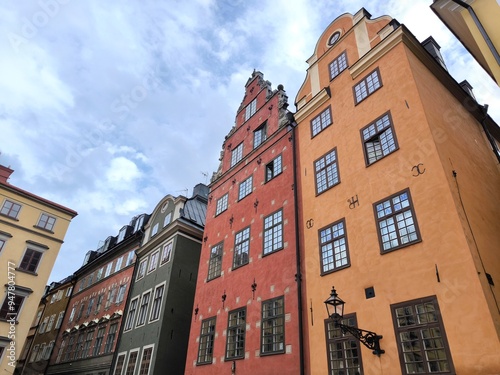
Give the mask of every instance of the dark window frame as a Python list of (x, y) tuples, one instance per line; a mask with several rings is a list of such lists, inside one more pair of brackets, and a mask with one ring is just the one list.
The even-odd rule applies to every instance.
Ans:
[(265, 142), (267, 138), (267, 120), (257, 128), (253, 133), (253, 149), (257, 148)]
[(43, 251), (29, 247), (27, 247), (24, 253), (21, 261), (16, 269), (18, 270), (37, 275), (37, 271), (40, 264), (42, 260), (44, 251)]
[[(284, 296), (279, 296), (262, 302), (261, 315), (260, 351), (261, 356), (281, 354), (285, 353), (286, 348), (285, 342), (285, 309)], [(265, 316), (266, 307), (271, 310), (276, 310), (273, 304), (281, 299), (281, 306), (282, 312), (279, 314), (273, 314)], [(264, 350), (266, 345), (277, 345), (282, 347), (278, 349)], [(264, 331), (269, 328), (271, 328), (271, 334), (266, 336)], [(265, 337), (271, 337), (272, 341), (267, 343), (265, 341)], [(273, 338), (282, 335), (281, 339), (274, 342)], [(279, 327), (283, 328), (281, 332), (276, 333), (275, 329)], [(272, 322), (268, 327), (267, 322)], [(280, 319), (282, 323), (279, 323)], [(278, 324), (274, 323), (278, 321)]]
[(243, 142), (240, 142), (235, 148), (231, 149), (231, 156), (230, 165), (231, 169), (233, 167), (240, 162), (243, 158), (243, 148), (244, 150)]
[[(319, 251), (321, 272), (320, 273), (321, 276), (325, 275), (350, 267), (350, 258), (346, 226), (345, 218), (342, 218), (318, 230), (318, 235)], [(344, 244), (345, 250), (341, 250), (340, 253), (346, 252), (345, 257), (340, 258), (346, 260), (346, 264), (343, 264), (337, 267), (336, 264), (337, 259), (336, 255), (338, 254), (335, 250), (335, 242), (340, 239), (344, 239)], [(327, 245), (331, 243), (332, 249), (331, 247), (333, 261), (332, 262), (332, 268), (325, 271), (324, 255), (325, 249), (322, 248)], [(330, 230), (331, 234), (330, 233), (331, 240), (322, 243), (322, 231)], [(343, 235), (334, 236), (335, 231), (336, 233), (335, 227), (340, 224), (342, 224)]]
[[(222, 241), (211, 247), (210, 252), (210, 256), (207, 277), (207, 281), (212, 280), (221, 276), (222, 269), (222, 265), (223, 247), (224, 242)], [(215, 253), (214, 251), (215, 248)]]
[[(352, 372), (360, 375), (364, 375), (360, 342), (353, 336), (349, 333), (343, 333), (340, 328), (336, 327), (334, 321), (331, 319), (325, 319), (324, 322), (327, 359), (328, 363), (328, 375), (338, 375)], [(351, 313), (349, 314), (345, 314), (341, 322), (346, 325), (357, 327), (356, 313)], [(348, 359), (357, 358), (359, 363), (357, 367), (350, 366), (346, 363)], [(337, 345), (336, 351), (342, 351), (341, 355), (335, 358), (332, 350), (332, 345)], [(343, 364), (343, 367), (333, 368), (332, 363), (334, 359), (336, 359)], [(357, 351), (357, 357), (353, 356), (348, 356), (348, 352), (353, 350)], [(336, 334), (340, 336), (331, 338), (331, 334)], [(341, 372), (335, 370), (343, 370)]]
[(214, 356), (214, 351), (216, 320), (216, 316), (215, 316), (202, 320), (201, 324), (199, 341), (196, 365), (203, 365), (212, 364)]
[[(250, 248), (251, 232), (251, 228), (252, 227), (248, 226), (235, 233), (235, 238), (233, 255), (232, 270), (239, 268), (248, 264), (250, 256), (249, 257)], [(243, 255), (246, 254), (246, 260)], [(241, 235), (241, 239), (237, 237)]]
[(253, 175), (250, 175), (250, 176), (240, 183), (238, 187), (238, 200), (240, 201), (249, 195), (253, 192)]
[[(390, 111), (388, 111), (369, 123), (369, 124), (360, 129), (360, 134), (363, 146), (363, 149), (366, 167), (370, 166), (390, 155), (395, 152), (400, 148), (398, 143), (394, 125)], [(392, 137), (393, 145), (388, 152), (384, 154), (383, 148), (380, 149), (381, 155), (374, 160), (370, 162), (369, 153), (367, 149), (367, 144), (375, 138), (380, 138), (381, 135), (389, 131)], [(385, 116), (390, 124), (379, 131), (377, 124), (380, 121), (384, 121)], [(365, 139), (364, 131), (374, 126), (375, 132), (369, 138)]]
[(247, 311), (245, 306), (228, 312), (228, 322), (226, 338), (225, 359), (226, 360), (240, 359), (245, 357), (246, 328)]
[[(337, 147), (335, 147), (329, 151), (313, 162), (313, 166), (315, 175), (315, 186), (316, 196), (317, 196), (336, 186), (341, 182), (340, 177), (339, 165), (338, 160)], [(319, 191), (319, 182), (318, 184), (319, 176), (317, 176), (321, 174), (324, 173), (325, 185), (323, 190)], [(336, 176), (336, 181), (334, 178), (331, 183), (328, 178), (330, 174), (331, 168), (335, 169), (334, 173)], [(327, 158), (333, 153), (334, 155), (334, 161), (327, 164)], [(317, 164), (323, 162), (324, 166), (320, 169), (318, 168)]]
[[(331, 104), (324, 109), (310, 121), (311, 138), (313, 138), (319, 134), (334, 123), (333, 122)], [(325, 114), (328, 113), (328, 115), (330, 122), (328, 123), (322, 123), (324, 122), (323, 115)], [(316, 127), (314, 123), (317, 119), (319, 122), (319, 130), (315, 131)]]
[[(374, 203), (373, 206), (379, 244), (381, 254), (386, 254), (412, 245), (421, 242), (422, 240), (420, 233), (415, 211), (414, 206), (409, 188), (406, 188)], [(413, 225), (415, 230), (413, 233), (416, 235), (416, 239), (403, 243), (401, 241), (401, 233), (400, 235), (401, 228), (399, 227), (397, 219), (400, 214), (406, 216), (406, 214), (410, 210)], [(391, 218), (396, 219), (393, 223), (395, 229), (396, 238), (398, 242), (398, 246), (392, 246), (388, 249), (384, 249), (384, 236), (389, 236), (390, 239), (389, 233), (382, 233), (381, 224)], [(395, 210), (393, 199), (400, 197), (404, 194), (407, 194), (407, 198), (409, 205), (400, 209)], [(392, 210), (391, 214), (379, 218), (378, 213), (378, 208), (386, 210), (388, 208), (382, 204), (389, 202)], [(407, 229), (407, 226), (403, 227)], [(407, 218), (405, 217), (405, 222)]]
[[(282, 207), (268, 215), (263, 218), (262, 253), (263, 257), (269, 255), (284, 249), (284, 211)], [(280, 245), (276, 248), (274, 248), (275, 237), (278, 237), (281, 236)], [(277, 213), (281, 213), (280, 221), (275, 224), (274, 221), (274, 217)], [(266, 220), (270, 218), (273, 222), (272, 225), (266, 228)], [(271, 250), (267, 251), (266, 250), (269, 246), (265, 244), (271, 244)], [(271, 232), (271, 240), (268, 239), (268, 233)], [(277, 235), (275, 232), (275, 228), (279, 227)]]
[[(330, 80), (331, 81), (337, 77), (345, 70), (347, 70), (348, 66), (347, 51), (345, 50), (341, 53), (328, 64)], [(332, 71), (332, 66), (336, 68), (336, 72)]]
[[(283, 170), (283, 161), (282, 154), (277, 155), (273, 160), (266, 164), (265, 169), (265, 181), (266, 183), (272, 180), (281, 174), (282, 174)], [(278, 162), (279, 159), (279, 164)]]
[(226, 193), (218, 199), (217, 198), (216, 205), (216, 209), (215, 216), (217, 216), (221, 214), (227, 210), (228, 208), (228, 197), (229, 193)]
[[(379, 68), (377, 67), (372, 71), (365, 76), (352, 87), (353, 94), (354, 98), (355, 106), (362, 102), (369, 97), (378, 90), (383, 87), (383, 84)], [(368, 81), (374, 73), (376, 74), (378, 82), (378, 86), (371, 91), (369, 91)], [(357, 87), (361, 87), (363, 84), (367, 95), (362, 95), (358, 99), (357, 92)]]
[[(0, 210), (0, 214), (15, 220), (18, 220), (18, 217), (20, 212), (22, 208), (22, 205), (9, 199), (5, 199)], [(10, 208), (6, 208), (6, 204), (10, 204)], [(11, 214), (14, 213), (13, 215)]]
[[(407, 371), (404, 353), (402, 351), (402, 347), (401, 334), (407, 332), (418, 330), (419, 334), (411, 337), (422, 343), (420, 355), (422, 359), (423, 367), (427, 367), (421, 374), (455, 374), (455, 371), (451, 354), (441, 313), (439, 307), (437, 297), (435, 295), (393, 304), (390, 307), (396, 339), (401, 369), (403, 375), (409, 374)], [(422, 337), (422, 331), (428, 328), (437, 328), (440, 332), (443, 346), (442, 348), (449, 366), (449, 371), (435, 371), (431, 372), (428, 368), (429, 361), (425, 354), (424, 340)], [(412, 316), (418, 319), (419, 314), (415, 308), (419, 305), (425, 304), (432, 304), (434, 315), (436, 319), (434, 322), (414, 323), (416, 324), (399, 327), (398, 322), (398, 318), (396, 310), (412, 307)], [(408, 320), (409, 314), (399, 318)], [(428, 314), (427, 311), (419, 315)], [(405, 315), (408, 311), (408, 310), (405, 311)]]

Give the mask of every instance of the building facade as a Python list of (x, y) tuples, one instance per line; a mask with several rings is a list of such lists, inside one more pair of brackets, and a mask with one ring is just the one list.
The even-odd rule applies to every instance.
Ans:
[(0, 274), (0, 282), (3, 287), (0, 299), (0, 367), (5, 374), (10, 374), (14, 372), (15, 368), (39, 305), (40, 300), (44, 294), (46, 285), (71, 220), (77, 215), (75, 211), (21, 189), (10, 184), (8, 180), (13, 170), (4, 166), (0, 165), (0, 263), (4, 268)]
[[(500, 326), (499, 305), (500, 259), (497, 252), (500, 239), (500, 210), (499, 129), (485, 111), (448, 73), (432, 38), (422, 44), (402, 25), (388, 16), (373, 19), (365, 9), (357, 13), (341, 15), (331, 23), (319, 38), (303, 84), (296, 97), (300, 190), (301, 229), (306, 299), (309, 309), (304, 325), (307, 338), (307, 361), (309, 374), (492, 374), (500, 372)], [(381, 334), (380, 346), (386, 352), (379, 356), (337, 327), (327, 314), (324, 303), (333, 287), (346, 303), (342, 323)]]
[(185, 374), (219, 374), (223, 373), (254, 374), (296, 373), (301, 373), (301, 346), (299, 288), (300, 274), (296, 234), (296, 219), (293, 144), (293, 130), (287, 118), (287, 96), (281, 84), (276, 91), (271, 89), (271, 82), (264, 80), (262, 72), (254, 71), (245, 86), (245, 94), (236, 116), (235, 124), (224, 140), (219, 169), (214, 175), (211, 182), (206, 224), (200, 263)]
[(466, 1), (458, 0), (434, 0), (430, 7), (441, 20), (459, 40), (491, 77), (500, 85), (500, 26), (497, 21), (500, 19), (500, 6), (497, 0), (470, 0)]
[(74, 277), (70, 276), (58, 282), (54, 282), (47, 286), (46, 291), (40, 302), (36, 315), (31, 327), (22, 352), (17, 364), (15, 373), (29, 375), (37, 375), (45, 372), (54, 348), (56, 340), (60, 330), (74, 286)]
[(145, 228), (143, 241), (137, 252), (137, 264), (126, 310), (125, 323), (121, 331), (119, 341), (112, 366), (114, 375), (155, 374), (183, 374), (192, 312), (203, 230), (205, 221), (208, 189), (205, 185), (199, 183), (194, 189), (192, 198), (168, 195), (159, 202)]
[(131, 285), (135, 262), (135, 253), (139, 246), (142, 238), (142, 229), (148, 215), (143, 214), (133, 218), (129, 225), (122, 227), (117, 236), (111, 236), (106, 239), (101, 247), (95, 251), (89, 251), (85, 257), (83, 266), (75, 272), (75, 287), (67, 308), (60, 332), (56, 340), (46, 374), (83, 374), (104, 375), (109, 374), (118, 334), (122, 323), (122, 317), (128, 294)]

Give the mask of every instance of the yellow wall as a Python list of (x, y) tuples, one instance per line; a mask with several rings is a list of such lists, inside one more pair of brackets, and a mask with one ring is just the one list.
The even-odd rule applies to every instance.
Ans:
[[(10, 188), (6, 189), (4, 184), (0, 184), (0, 208), (6, 198), (22, 205), (17, 221), (1, 214), (0, 218), (0, 230), (11, 235), (0, 254), (0, 264), (3, 268), (0, 272), (0, 285), (6, 285), (9, 281), (9, 277), (14, 276), (16, 285), (34, 290), (25, 300), (18, 318), (18, 322), (15, 326), (15, 332), (11, 330), (11, 326), (6, 321), (0, 321), (0, 336), (9, 336), (9, 330), (15, 333), (15, 358), (19, 358), (27, 335), (54, 264), (70, 222), (77, 213), (68, 209), (64, 210), (52, 205), (19, 193), (10, 184)], [(12, 269), (8, 269), (9, 262), (15, 263), (15, 268), (19, 266), (27, 246), (26, 240), (29, 240), (49, 247), (44, 251), (35, 275)], [(34, 227), (38, 222), (42, 212), (49, 214), (57, 219), (52, 233)], [(12, 373), (15, 367), (9, 365), (9, 360), (10, 351), (6, 351), (0, 364), (1, 373)], [(6, 293), (6, 287), (0, 294), (0, 303), (3, 303)], [(9, 275), (9, 271), (14, 273)]]
[[(327, 316), (324, 303), (333, 285), (346, 304), (346, 313), (356, 312), (359, 327), (382, 334), (381, 346), (387, 352), (379, 358), (361, 346), (364, 373), (377, 374), (401, 374), (399, 358), (390, 304), (436, 295), (456, 373), (493, 373), (500, 371), (500, 347), (493, 319), (493, 297), (484, 281), (484, 274), (478, 276), (477, 255), (459, 203), (451, 171), (456, 168), (468, 211), (483, 258), (495, 262), (491, 244), (500, 244), (499, 211), (499, 175), (478, 123), (466, 114), (460, 117), (450, 114), (447, 122), (439, 118), (450, 108), (461, 106), (404, 45), (399, 28), (399, 38), (389, 37), (394, 46), (367, 55), (362, 60), (368, 61), (375, 56), (371, 64), (349, 59), (349, 65), (355, 69), (347, 70), (330, 82), (327, 65), (344, 49), (342, 43), (331, 48), (318, 64), (320, 87), (331, 87), (331, 98), (311, 111), (303, 105), (295, 116), (298, 120), (299, 169), (302, 224), (313, 219), (314, 226), (308, 229), (304, 226), (301, 235), (302, 241), (307, 319), (305, 325), (309, 348), (307, 361), (311, 374), (327, 373), (327, 364), (324, 320)], [(406, 188), (410, 191), (422, 241), (398, 250), (381, 255), (373, 209), (374, 203)], [(320, 277), (318, 230), (345, 217), (351, 266)], [(389, 110), (391, 114), (399, 146), (398, 150), (369, 166), (365, 165), (360, 130)], [(313, 162), (336, 146), (341, 183), (316, 196)], [(375, 68), (379, 68), (383, 86), (358, 105), (354, 104), (352, 87)], [(331, 104), (333, 124), (311, 139), (310, 120), (323, 110)], [(364, 289), (374, 286), (376, 298), (366, 299)], [(350, 210), (348, 199), (357, 196), (360, 205)], [(424, 173), (415, 178), (412, 168), (420, 163)], [(456, 138), (456, 129), (448, 127), (450, 121), (463, 132)], [(500, 279), (496, 265), (487, 271)], [(336, 27), (334, 22), (323, 35), (331, 34)], [(297, 98), (307, 96), (305, 84)], [(448, 126), (444, 136), (435, 129)], [(446, 159), (452, 156), (453, 167)], [(440, 276), (439, 283), (436, 274), (436, 265)]]

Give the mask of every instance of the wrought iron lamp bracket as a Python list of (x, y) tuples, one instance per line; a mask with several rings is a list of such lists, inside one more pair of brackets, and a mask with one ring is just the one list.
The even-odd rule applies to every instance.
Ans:
[(342, 324), (338, 321), (335, 321), (335, 326), (340, 328), (344, 334), (349, 333), (362, 343), (363, 345), (372, 350), (374, 354), (380, 357), (381, 354), (385, 353), (385, 350), (381, 350), (379, 341), (384, 337), (373, 332)]

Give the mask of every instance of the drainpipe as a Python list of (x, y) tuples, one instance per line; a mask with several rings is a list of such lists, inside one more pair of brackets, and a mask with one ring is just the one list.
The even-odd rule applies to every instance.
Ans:
[(302, 287), (301, 261), (300, 248), (299, 224), (298, 195), (297, 170), (296, 142), (295, 140), (297, 123), (296, 122), (293, 113), (287, 112), (286, 116), (289, 121), (289, 125), (291, 128), (292, 152), (293, 160), (293, 185), (294, 193), (295, 237), (296, 259), (296, 272), (295, 277), (297, 284), (299, 327), (299, 351), (300, 371), (300, 375), (304, 375), (304, 348), (303, 325)]

